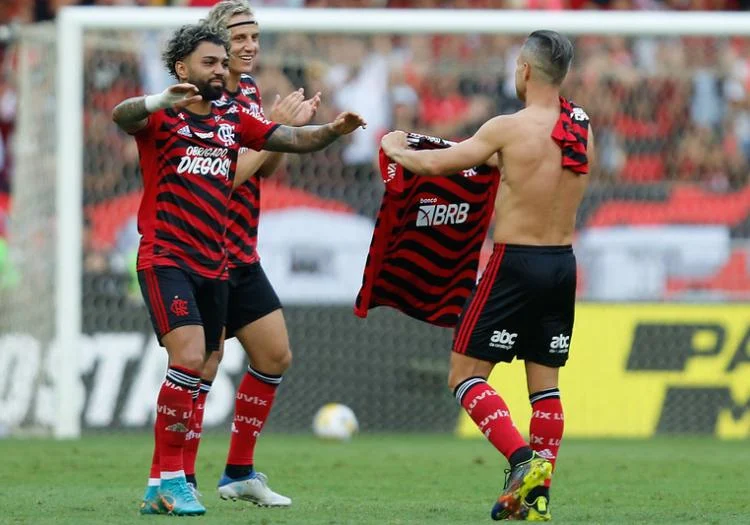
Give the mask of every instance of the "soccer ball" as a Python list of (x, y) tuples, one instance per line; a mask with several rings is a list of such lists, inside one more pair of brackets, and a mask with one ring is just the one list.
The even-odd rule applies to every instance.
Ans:
[(350, 439), (358, 430), (358, 422), (353, 410), (344, 405), (336, 403), (329, 403), (320, 408), (315, 415), (313, 419), (313, 431), (316, 436), (323, 439), (344, 440)]

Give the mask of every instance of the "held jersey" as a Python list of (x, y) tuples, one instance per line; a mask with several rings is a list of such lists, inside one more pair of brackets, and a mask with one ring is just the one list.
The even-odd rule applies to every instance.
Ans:
[[(493, 211), (493, 205), (500, 179), (498, 169), (482, 166), (444, 177), (426, 177), (413, 174), (389, 159), (380, 151), (380, 169), (386, 188), (378, 215), (365, 268), (362, 287), (357, 297), (354, 312), (360, 317), (366, 317), (368, 309), (378, 306), (391, 306), (410, 316), (438, 326), (449, 327), (455, 326), (464, 304), (476, 282), (481, 248), (486, 237)], [(410, 144), (417, 149), (449, 148), (450, 143), (438, 138), (409, 134)]]
[[(256, 173), (240, 186), (235, 189), (230, 200), (225, 242), (228, 254), (229, 266), (233, 267), (252, 264), (260, 260), (257, 251), (259, 217), (261, 205), (260, 200), (261, 177)], [(236, 92), (225, 91), (222, 97), (214, 103), (217, 107), (226, 109), (233, 104), (237, 104), (259, 117), (264, 118), (260, 91), (252, 76), (242, 74)], [(242, 148), (239, 153), (245, 153)]]
[(278, 125), (257, 117), (238, 107), (220, 110), (212, 106), (211, 114), (200, 116), (185, 110), (166, 109), (150, 114), (146, 127), (134, 134), (137, 142), (144, 183), (144, 192), (138, 214), (138, 227), (141, 238), (138, 255), (137, 270), (157, 266), (177, 266), (207, 278), (226, 278), (227, 254), (224, 244), (224, 230), (240, 146), (260, 149)]
[(560, 96), (560, 116), (551, 136), (560, 147), (562, 151), (562, 166), (580, 175), (588, 173), (588, 163), (587, 152), (589, 121), (589, 117), (582, 108)]

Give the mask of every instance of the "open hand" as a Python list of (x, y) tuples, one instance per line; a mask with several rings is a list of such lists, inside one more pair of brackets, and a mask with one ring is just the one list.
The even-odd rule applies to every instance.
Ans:
[(314, 116), (318, 108), (320, 101), (320, 93), (316, 93), (314, 97), (304, 101), (304, 90), (301, 88), (286, 96), (283, 100), (278, 94), (275, 99), (269, 115), (271, 120), (284, 125), (297, 126), (301, 126), (310, 122)]
[(366, 128), (366, 121), (358, 114), (351, 112), (343, 112), (337, 116), (335, 120), (331, 124), (334, 131), (341, 135), (349, 134), (360, 127)]
[(199, 93), (198, 89), (195, 85), (188, 83), (182, 83), (173, 85), (167, 88), (163, 93), (166, 103), (175, 108), (183, 108), (192, 104), (202, 101), (202, 97)]
[(301, 108), (292, 125), (299, 126), (308, 124), (315, 116), (321, 100), (321, 93), (317, 92), (313, 98), (305, 100), (301, 105)]

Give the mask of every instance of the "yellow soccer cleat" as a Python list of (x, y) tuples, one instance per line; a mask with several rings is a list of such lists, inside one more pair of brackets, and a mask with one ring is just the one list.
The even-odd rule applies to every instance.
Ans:
[(552, 517), (549, 508), (549, 502), (547, 497), (543, 496), (539, 496), (531, 503), (524, 500), (518, 513), (517, 519), (528, 521), (551, 521)]
[(504, 489), (491, 511), (492, 520), (502, 520), (519, 517), (522, 507), (522, 503), (533, 488), (543, 485), (545, 481), (551, 477), (552, 471), (552, 464), (546, 459), (534, 452), (531, 458), (509, 470)]

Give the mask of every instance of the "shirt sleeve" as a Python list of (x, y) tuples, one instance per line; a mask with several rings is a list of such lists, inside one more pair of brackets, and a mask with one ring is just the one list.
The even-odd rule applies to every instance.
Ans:
[(249, 111), (243, 108), (239, 113), (240, 117), (240, 145), (246, 147), (259, 151), (263, 148), (267, 140), (280, 124), (268, 120), (259, 116), (255, 116)]
[(139, 130), (132, 134), (134, 136), (139, 139), (143, 139), (147, 138), (152, 137), (154, 133), (158, 128), (164, 114), (164, 110), (160, 110), (150, 114), (147, 118), (147, 122), (145, 127)]

